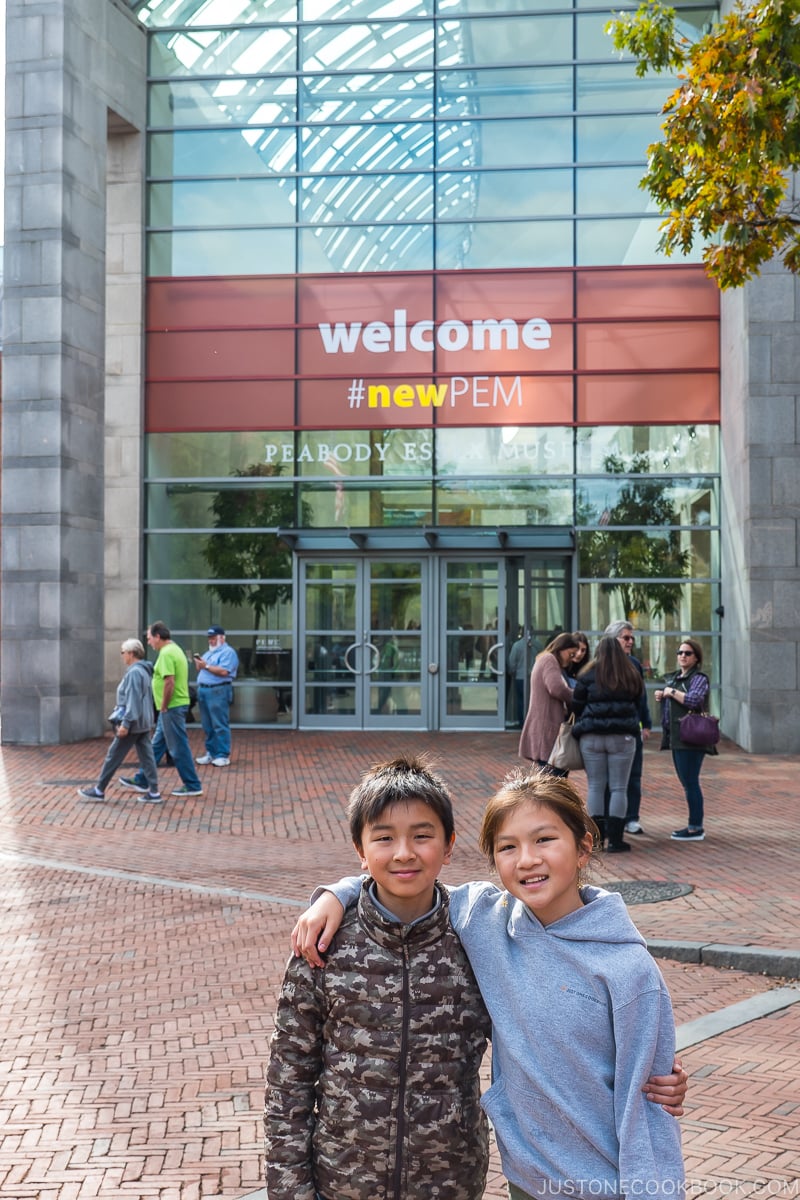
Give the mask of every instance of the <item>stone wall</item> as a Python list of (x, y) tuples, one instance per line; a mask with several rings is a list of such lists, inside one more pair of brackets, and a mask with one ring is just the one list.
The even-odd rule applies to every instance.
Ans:
[[(2, 741), (55, 744), (99, 734), (104, 728), (103, 657), (106, 554), (105, 422), (107, 274), (106, 226), (109, 168), (109, 136), (132, 139), (141, 164), (146, 95), (146, 35), (127, 8), (110, 0), (44, 0), (36, 5), (10, 0), (7, 6), (6, 206), (4, 318), (2, 668)], [(126, 414), (126, 424), (140, 424), (141, 388), (127, 368), (136, 415)], [(129, 183), (138, 173), (128, 160)]]

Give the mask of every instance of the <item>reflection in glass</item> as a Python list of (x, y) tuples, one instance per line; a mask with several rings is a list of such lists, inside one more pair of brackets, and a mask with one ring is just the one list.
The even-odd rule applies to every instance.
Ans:
[(437, 99), (437, 112), (443, 116), (453, 115), (454, 111), (464, 112), (465, 106), (471, 115), (497, 117), (521, 117), (572, 111), (572, 67), (566, 65), (557, 67), (495, 68), (481, 68), (474, 70), (446, 70), (438, 72)]
[(432, 523), (432, 488), (430, 483), (421, 484), (382, 482), (361, 482), (351, 479), (344, 479), (333, 482), (304, 482), (299, 491), (308, 516), (307, 524), (313, 528), (353, 527), (385, 527), (422, 526)]
[(227, 479), (218, 481), (182, 482), (148, 485), (146, 490), (147, 510), (147, 525), (152, 529), (219, 527), (223, 519), (228, 522), (227, 528), (257, 527), (265, 529), (294, 526), (294, 493), (291, 484), (265, 482), (247, 487), (234, 480)]
[(562, 15), (537, 16), (534, 22), (528, 16), (481, 19), (444, 20), (437, 22), (437, 63), (440, 67), (518, 65), (522, 62), (545, 63), (570, 59), (572, 55), (572, 16), (566, 13)]
[(293, 224), (295, 219), (297, 180), (290, 178), (174, 181), (148, 185), (147, 222), (149, 226), (184, 226), (195, 230), (202, 226), (253, 226), (254, 214), (263, 214), (263, 224)]
[(466, 480), (442, 482), (436, 488), (437, 523), (467, 525), (473, 526), (568, 525), (572, 523), (573, 502), (571, 484), (567, 482), (555, 484), (551, 481), (523, 480)]
[(585, 475), (613, 471), (667, 473), (704, 472), (717, 473), (719, 469), (719, 430), (717, 426), (704, 425), (664, 426), (618, 426), (584, 427), (576, 430), (577, 448), (577, 471)]
[(280, 124), (297, 120), (296, 79), (270, 75), (247, 79), (215, 79), (175, 80), (163, 83), (152, 83), (148, 91), (148, 122), (151, 128), (214, 125), (253, 125)]
[(372, 430), (305, 431), (298, 432), (296, 473), (300, 476), (320, 476), (324, 478), (355, 476), (426, 477), (430, 475), (433, 450), (433, 432), (428, 429), (376, 429)]
[(573, 224), (569, 220), (530, 222), (475, 222), (468, 224), (439, 225), (437, 233), (437, 269), (476, 269), (526, 267), (561, 267), (570, 265), (573, 258)]
[(418, 225), (346, 226), (330, 228), (300, 229), (298, 236), (299, 250), (298, 269), (302, 274), (320, 271), (357, 272), (404, 270), (430, 270), (433, 265), (433, 224)]
[(628, 477), (580, 481), (577, 486), (576, 518), (579, 525), (621, 526), (718, 525), (717, 481), (709, 478), (678, 479), (660, 478), (654, 475), (641, 473)]
[(145, 439), (146, 471), (147, 477), (226, 477), (251, 464), (261, 462), (285, 465), (293, 463), (293, 434), (289, 432), (233, 431), (206, 432), (184, 431), (173, 433), (150, 434)]
[(147, 273), (152, 276), (195, 276), (241, 274), (292, 274), (295, 268), (295, 232), (293, 228), (281, 229), (250, 228), (233, 230), (200, 230), (166, 233), (152, 233), (147, 235)]
[(571, 214), (573, 210), (573, 176), (570, 170), (509, 171), (497, 172), (480, 170), (468, 175), (445, 172), (436, 177), (436, 204), (438, 218), (459, 216), (461, 208), (468, 207), (467, 215), (482, 218), (522, 217), (532, 215)]
[(441, 429), (436, 432), (436, 471), (438, 475), (523, 474), (527, 477), (539, 473), (558, 474), (571, 473), (573, 469), (573, 431), (567, 427), (550, 427), (546, 428), (504, 426), (491, 428), (461, 429)]

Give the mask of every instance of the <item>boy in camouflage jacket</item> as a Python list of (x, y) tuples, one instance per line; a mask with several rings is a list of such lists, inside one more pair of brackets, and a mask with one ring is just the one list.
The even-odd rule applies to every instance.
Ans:
[(448, 893), (435, 881), (440, 868), (449, 861), (455, 836), (451, 803), (445, 784), (419, 760), (401, 758), (371, 769), (350, 797), (350, 830), (363, 869), (369, 872), (357, 905), (348, 912), (319, 970), (299, 958), (290, 959), (280, 996), (267, 1079), (265, 1115), (267, 1192), (271, 1200), (481, 1200), (488, 1166), (487, 1123), (480, 1106), (479, 1070), (490, 1022), (462, 945), (450, 926)]

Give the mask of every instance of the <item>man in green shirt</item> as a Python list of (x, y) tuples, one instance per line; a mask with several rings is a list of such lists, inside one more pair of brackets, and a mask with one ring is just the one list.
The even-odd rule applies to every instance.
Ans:
[[(182, 786), (172, 790), (172, 795), (184, 797), (202, 795), (202, 785), (196, 772), (186, 730), (186, 716), (189, 708), (188, 663), (185, 653), (172, 641), (170, 631), (163, 622), (157, 621), (150, 625), (147, 635), (148, 643), (158, 654), (154, 669), (152, 689), (158, 717), (154, 740), (154, 749), (165, 745), (182, 780)], [(140, 792), (144, 790), (137, 775), (130, 778), (120, 777), (121, 784)]]

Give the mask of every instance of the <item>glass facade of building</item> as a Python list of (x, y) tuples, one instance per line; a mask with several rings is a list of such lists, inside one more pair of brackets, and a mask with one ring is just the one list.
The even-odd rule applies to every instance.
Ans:
[[(505, 655), (521, 629), (533, 653), (558, 627), (600, 632), (609, 620), (630, 616), (641, 632), (637, 648), (652, 683), (673, 666), (681, 634), (699, 636), (716, 686), (719, 679), (719, 565), (718, 316), (715, 293), (694, 264), (665, 265), (657, 250), (659, 220), (638, 185), (670, 80), (640, 80), (604, 34), (609, 8), (506, 1), (361, 3), (154, 2), (134, 9), (150, 30), (147, 181), (148, 359), (145, 505), (145, 614), (166, 620), (186, 649), (199, 649), (208, 623), (220, 621), (243, 657), (235, 720), (258, 724), (501, 728), (520, 719), (504, 671)], [(680, 5), (690, 35), (714, 16), (710, 8)]]

